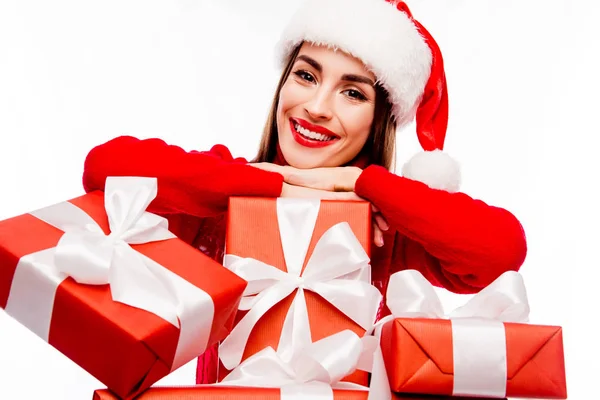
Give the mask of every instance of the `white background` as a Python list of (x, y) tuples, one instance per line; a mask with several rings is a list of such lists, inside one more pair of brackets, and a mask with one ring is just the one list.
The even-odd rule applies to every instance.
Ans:
[[(236, 156), (253, 157), (277, 77), (272, 50), (282, 27), (297, 1), (266, 0), (78, 1), (1, 0), (0, 5), (0, 220), (83, 194), (81, 179), (84, 157), (92, 147), (120, 134), (161, 138), (188, 149), (206, 149), (217, 142), (227, 144)], [(435, 36), (444, 53), (451, 101), (451, 117), (446, 149), (463, 163), (464, 191), (491, 204), (507, 207), (521, 219), (528, 237), (529, 253), (522, 272), (528, 286), (533, 322), (564, 326), (569, 399), (596, 398), (600, 355), (599, 318), (591, 304), (598, 304), (596, 281), (600, 264), (597, 257), (599, 212), (597, 190), (599, 163), (594, 158), (598, 142), (598, 47), (592, 38), (598, 36), (598, 3), (569, 0), (415, 0), (409, 3), (416, 18)], [(92, 391), (103, 385), (0, 311), (0, 399), (91, 399)], [(400, 134), (398, 157), (400, 163), (419, 149), (412, 126)], [(160, 383), (183, 384), (193, 382), (195, 366), (191, 363)], [(466, 298), (439, 290), (449, 310)]]

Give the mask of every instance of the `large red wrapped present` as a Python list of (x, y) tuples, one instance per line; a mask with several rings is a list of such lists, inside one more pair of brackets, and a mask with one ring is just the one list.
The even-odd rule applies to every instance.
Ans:
[[(369, 388), (357, 384), (340, 381), (356, 368), (365, 368), (361, 365), (371, 363), (371, 356), (378, 347), (378, 340), (371, 336), (360, 338), (351, 330), (344, 330), (304, 347), (301, 353), (297, 353), (292, 361), (287, 363), (270, 347), (264, 349), (245, 360), (228, 375), (223, 382), (215, 385), (203, 385), (192, 388), (152, 388), (141, 395), (139, 399), (166, 398), (183, 398), (175, 396), (187, 396), (200, 399), (237, 398), (272, 398), (288, 400), (317, 398), (325, 400), (346, 399), (377, 400), (388, 400), (392, 398), (386, 381), (381, 386), (373, 385)], [(97, 391), (95, 399), (114, 399), (108, 391)]]
[(395, 319), (385, 323), (381, 331), (381, 347), (387, 373), (392, 390), (396, 392), (500, 398), (505, 397), (559, 399), (567, 399), (562, 332), (561, 327), (527, 324), (529, 309), (525, 288), (520, 274), (511, 271), (504, 274), (461, 307), (451, 313), (445, 318), (440, 301), (430, 284), (416, 271), (409, 270), (392, 275), (388, 288), (387, 303)]
[[(250, 283), (240, 304), (240, 313), (231, 334), (222, 342), (219, 352), (222, 363), (219, 373), (221, 379), (241, 362), (266, 347), (272, 347), (288, 362), (301, 347), (348, 328), (360, 336), (372, 327), (383, 296), (371, 283), (370, 259), (371, 223), (370, 205), (366, 202), (328, 201), (302, 199), (230, 198), (229, 214), (224, 265)], [(365, 385), (369, 374), (357, 371), (345, 379)]]
[[(197, 386), (195, 387), (155, 387), (148, 390), (138, 397), (136, 400), (286, 400), (285, 393), (281, 394), (281, 389), (271, 388), (266, 388)], [(342, 389), (335, 389), (331, 391), (333, 400), (367, 400), (368, 396), (368, 392)], [(472, 398), (459, 397), (406, 395), (394, 394), (391, 399), (398, 400), (472, 400)], [(93, 400), (120, 400), (118, 396), (105, 389), (94, 391)]]
[[(288, 400), (297, 399), (297, 392), (293, 392), (293, 397), (286, 396), (285, 389), (271, 388), (233, 387), (197, 386), (199, 387), (158, 387), (152, 388), (145, 392), (135, 400)], [(331, 400), (367, 400), (368, 393), (360, 391), (339, 389), (331, 390)], [(98, 390), (94, 393), (93, 400), (119, 400), (119, 397), (107, 390)], [(311, 391), (306, 394), (310, 395)]]
[(228, 270), (178, 239), (167, 230), (167, 220), (144, 210), (157, 194), (156, 179), (127, 177), (117, 178), (107, 178), (105, 193), (96, 192), (0, 222), (0, 305), (9, 314), (91, 374), (119, 396), (126, 398), (136, 394), (204, 352), (206, 348), (224, 338), (231, 329), (246, 282)]

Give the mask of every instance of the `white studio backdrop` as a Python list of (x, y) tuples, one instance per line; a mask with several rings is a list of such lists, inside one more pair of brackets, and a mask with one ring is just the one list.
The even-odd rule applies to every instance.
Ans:
[[(207, 149), (215, 143), (227, 144), (236, 156), (253, 157), (278, 75), (272, 51), (279, 33), (298, 0), (239, 0), (105, 1), (101, 2), (6, 0), (0, 1), (0, 220), (83, 194), (81, 177), (84, 158), (92, 147), (124, 133), (142, 138), (159, 137), (188, 149)], [(408, 3), (414, 14), (437, 39), (445, 58), (451, 105), (451, 113), (446, 150), (463, 163), (464, 191), (489, 203), (510, 209), (522, 221), (528, 237), (529, 255), (522, 269), (531, 302), (533, 323), (564, 326), (569, 399), (595, 398), (600, 346), (598, 339), (598, 316), (590, 312), (598, 302), (595, 289), (600, 265), (595, 251), (598, 245), (597, 173), (600, 169), (594, 153), (598, 143), (598, 47), (591, 38), (597, 37), (597, 2), (559, 0), (493, 1), (485, 0), (415, 0)], [(91, 399), (93, 390), (103, 385), (0, 311), (0, 399)], [(419, 149), (413, 126), (400, 133), (398, 156), (400, 164)], [(163, 380), (159, 384), (188, 384), (194, 382), (195, 366), (192, 362)], [(448, 310), (469, 298), (439, 290)]]

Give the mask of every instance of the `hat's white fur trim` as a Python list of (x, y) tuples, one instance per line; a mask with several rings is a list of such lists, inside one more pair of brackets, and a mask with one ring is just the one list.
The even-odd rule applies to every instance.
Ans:
[(277, 48), (279, 61), (284, 65), (293, 49), (303, 41), (339, 49), (360, 59), (376, 76), (379, 82), (388, 92), (398, 127), (402, 127), (413, 119), (431, 71), (432, 57), (430, 49), (414, 24), (406, 14), (396, 9), (394, 5), (384, 0), (305, 0), (286, 27)]
[(416, 154), (402, 167), (402, 175), (407, 178), (425, 183), (431, 188), (443, 190), (450, 192), (458, 192), (461, 184), (461, 179), (460, 164), (446, 153), (440, 150), (423, 151)]

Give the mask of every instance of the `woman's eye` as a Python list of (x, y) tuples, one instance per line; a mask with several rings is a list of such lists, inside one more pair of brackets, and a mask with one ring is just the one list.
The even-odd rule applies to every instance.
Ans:
[(353, 99), (364, 101), (366, 98), (360, 91), (352, 89), (350, 89), (346, 91), (347, 95)]
[(315, 81), (314, 77), (309, 73), (305, 71), (301, 70), (293, 73), (296, 75), (303, 80), (304, 80), (311, 83)]

